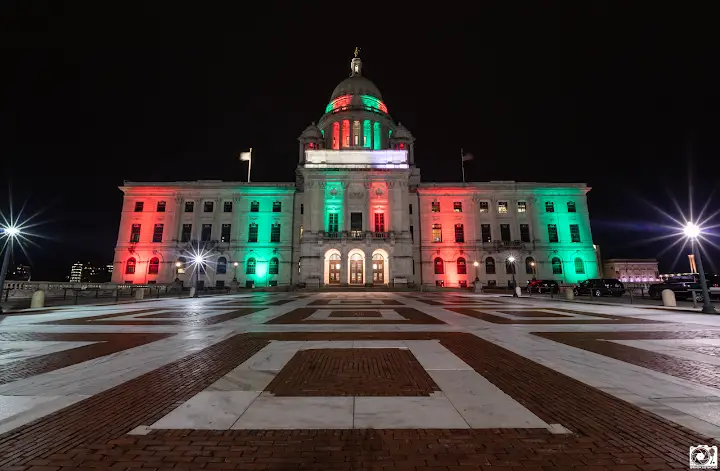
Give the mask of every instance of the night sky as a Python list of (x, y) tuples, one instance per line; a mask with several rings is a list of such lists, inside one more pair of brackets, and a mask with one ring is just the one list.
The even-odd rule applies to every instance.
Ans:
[[(28, 248), (35, 279), (64, 279), (73, 260), (111, 263), (120, 213), (122, 180), (161, 181), (207, 179), (244, 180), (247, 165), (238, 161), (238, 152), (253, 146), (253, 181), (293, 181), (297, 157), (297, 138), (306, 126), (320, 118), (336, 84), (348, 76), (353, 47), (360, 46), (364, 75), (376, 83), (393, 117), (416, 136), (416, 160), (425, 181), (460, 181), (460, 148), (476, 155), (466, 168), (469, 181), (507, 180), (588, 183), (593, 234), (605, 257), (657, 257), (668, 244), (646, 242), (669, 231), (659, 225), (669, 223), (651, 205), (678, 216), (674, 202), (687, 209), (689, 181), (697, 211), (718, 186), (720, 144), (719, 47), (713, 13), (675, 3), (672, 10), (661, 11), (655, 3), (576, 2), (548, 7), (545, 3), (474, 5), (475, 11), (390, 13), (375, 15), (346, 11), (347, 17), (324, 18), (320, 5), (300, 11), (248, 11), (245, 1), (232, 8), (213, 8), (204, 3), (175, 3), (47, 2), (5, 0), (0, 7), (0, 47), (3, 51), (0, 78), (0, 209), (7, 215), (11, 193), (16, 212), (25, 202), (27, 215), (41, 211), (35, 232), (50, 239), (34, 239), (40, 246)], [(661, 255), (661, 271), (687, 270), (686, 256), (673, 268), (677, 249)], [(708, 257), (720, 267), (719, 253), (711, 248)], [(710, 213), (718, 207), (719, 194), (709, 204)]]

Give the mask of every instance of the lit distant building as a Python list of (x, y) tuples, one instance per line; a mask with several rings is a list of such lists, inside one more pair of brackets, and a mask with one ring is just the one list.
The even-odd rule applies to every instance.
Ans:
[(31, 267), (28, 265), (18, 264), (11, 270), (8, 276), (9, 281), (10, 280), (25, 281), (29, 281), (31, 278)]
[(77, 262), (72, 265), (69, 280), (70, 282), (95, 283), (110, 282), (113, 267), (112, 265), (98, 266), (89, 263)]
[(69, 279), (70, 282), (81, 282), (82, 280), (83, 272), (85, 263), (77, 262), (71, 266), (71, 269)]
[(658, 262), (656, 259), (609, 259), (604, 261), (603, 266), (603, 270), (604, 276), (618, 279), (623, 282), (655, 282), (660, 281)]
[(414, 152), (414, 138), (408, 129), (392, 119), (377, 87), (362, 74), (360, 58), (351, 61), (351, 75), (335, 88), (320, 120), (306, 128), (299, 137), (299, 158), (295, 183), (254, 183), (214, 181), (126, 183), (122, 186), (124, 201), (114, 261), (113, 281), (139, 284), (171, 282), (177, 277), (187, 285), (192, 281), (192, 253), (205, 250), (210, 261), (200, 278), (205, 284), (224, 286), (236, 279), (242, 287), (254, 282), (255, 286), (304, 283), (310, 285), (380, 285), (402, 280), (441, 286), (468, 286), (477, 276), (483, 284), (507, 286), (514, 270), (519, 284), (536, 277), (571, 283), (599, 276), (600, 268), (592, 238), (586, 195), (590, 188), (582, 183), (557, 184), (498, 181), (475, 183), (422, 183)]

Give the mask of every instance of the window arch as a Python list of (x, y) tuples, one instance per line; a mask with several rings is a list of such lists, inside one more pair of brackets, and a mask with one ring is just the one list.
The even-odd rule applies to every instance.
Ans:
[(127, 260), (125, 273), (128, 274), (133, 274), (135, 273), (136, 265), (136, 259), (131, 257)]
[(269, 274), (272, 275), (277, 275), (279, 272), (279, 262), (278, 258), (274, 257), (270, 259), (269, 264)]
[(553, 274), (557, 275), (563, 273), (561, 259), (557, 257), (553, 257), (551, 261)]
[(253, 276), (256, 272), (256, 259), (254, 258), (249, 258), (246, 263), (246, 274), (253, 274)]
[(525, 262), (526, 274), (533, 274), (533, 276), (536, 272), (536, 263), (533, 257), (526, 257)]
[(227, 261), (226, 257), (221, 257), (217, 259), (216, 272), (218, 274), (226, 274), (227, 270)]
[(332, 125), (332, 149), (337, 150), (340, 148), (340, 126), (339, 122), (334, 122)]
[(495, 269), (495, 265), (494, 258), (492, 257), (488, 257), (485, 262), (485, 266), (486, 274), (494, 274), (496, 273)]
[(158, 257), (154, 257), (149, 261), (148, 268), (148, 274), (158, 274), (159, 272), (159, 266), (160, 262)]
[(350, 147), (350, 120), (343, 120), (342, 123), (342, 147), (345, 148)]
[(585, 274), (585, 269), (583, 260), (579, 257), (574, 258), (575, 272), (577, 274)]
[(457, 259), (457, 274), (467, 274), (467, 267), (465, 258), (461, 257)]
[(437, 274), (444, 274), (444, 262), (442, 258), (438, 257), (436, 258), (435, 258), (433, 263), (434, 265), (434, 273)]

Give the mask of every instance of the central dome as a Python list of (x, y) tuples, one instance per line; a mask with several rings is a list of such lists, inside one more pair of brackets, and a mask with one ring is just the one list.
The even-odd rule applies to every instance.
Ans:
[(331, 101), (343, 95), (368, 95), (383, 100), (380, 92), (373, 82), (361, 75), (357, 74), (350, 77), (344, 80), (337, 85), (334, 90), (331, 97)]

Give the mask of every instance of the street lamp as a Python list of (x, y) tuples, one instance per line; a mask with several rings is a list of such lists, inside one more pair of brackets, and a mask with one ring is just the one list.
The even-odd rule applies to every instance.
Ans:
[(701, 312), (711, 314), (715, 314), (716, 312), (713, 306), (710, 302), (710, 298), (701, 257), (701, 251), (697, 240), (702, 231), (700, 227), (691, 222), (687, 222), (683, 230), (686, 237), (690, 240), (692, 249), (695, 255), (700, 279), (701, 288), (703, 296), (703, 306)]
[(508, 257), (507, 261), (511, 263), (512, 281), (512, 283), (513, 297), (517, 297), (516, 285), (515, 274), (515, 264), (516, 258), (512, 255)]
[(194, 299), (198, 297), (199, 285), (199, 273), (200, 269), (203, 265), (205, 260), (202, 254), (196, 254), (193, 259), (193, 262), (195, 266), (195, 291), (193, 295)]
[(5, 244), (5, 253), (1, 269), (0, 270), (0, 314), (2, 314), (2, 302), (4, 286), (10, 258), (10, 254), (12, 250), (12, 245), (15, 238), (22, 234), (19, 228), (15, 226), (9, 226), (2, 229), (2, 236), (6, 238), (7, 240)]

